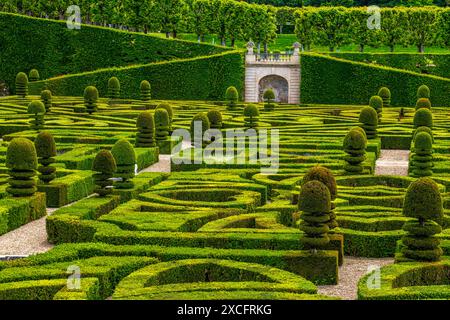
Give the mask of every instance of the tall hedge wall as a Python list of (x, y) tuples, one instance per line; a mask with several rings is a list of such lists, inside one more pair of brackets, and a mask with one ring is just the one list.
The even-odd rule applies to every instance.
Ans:
[(65, 74), (96, 70), (100, 68), (115, 67), (141, 64), (175, 59), (196, 57), (224, 52), (227, 48), (179, 40), (169, 40), (148, 35), (94, 26), (82, 25), (80, 30), (71, 30), (67, 28), (65, 21), (60, 21), (34, 18), (26, 16), (0, 12), (0, 81), (4, 80), (9, 87), (13, 88), (16, 74), (21, 71), (28, 73), (30, 69), (37, 68), (42, 79)]
[(416, 73), (409, 71), (357, 62), (311, 53), (303, 53), (301, 59), (301, 103), (349, 104), (367, 104), (371, 96), (376, 94), (381, 86), (387, 86), (391, 90), (392, 96), (391, 104), (398, 106), (414, 106), (417, 99), (416, 96), (417, 88), (424, 83), (431, 88), (431, 100), (434, 106), (450, 106), (449, 96), (450, 92), (450, 79)]
[(52, 78), (42, 81), (30, 83), (30, 94), (38, 94), (45, 82), (54, 95), (66, 95), (81, 96), (86, 86), (93, 85), (97, 87), (101, 96), (105, 96), (107, 92), (107, 82), (110, 77), (115, 76), (120, 80), (122, 96), (124, 98), (139, 98), (140, 94), (139, 86), (142, 80), (150, 80), (152, 87), (152, 98), (157, 99), (190, 100), (222, 100), (227, 87), (233, 85), (241, 92), (243, 91), (244, 69), (243, 53), (239, 51), (230, 51), (210, 56), (154, 63), (130, 67), (110, 68), (88, 72)]

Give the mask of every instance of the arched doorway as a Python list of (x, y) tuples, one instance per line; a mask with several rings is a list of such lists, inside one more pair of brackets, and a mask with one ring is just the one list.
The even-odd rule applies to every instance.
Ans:
[(276, 75), (269, 75), (262, 78), (259, 82), (259, 102), (263, 102), (263, 96), (264, 92), (268, 89), (273, 89), (275, 96), (275, 102), (288, 103), (289, 101), (289, 86), (288, 81), (284, 78), (280, 76)]

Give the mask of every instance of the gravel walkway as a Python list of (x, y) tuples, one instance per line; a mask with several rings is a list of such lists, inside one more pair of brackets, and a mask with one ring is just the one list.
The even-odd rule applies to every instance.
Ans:
[(380, 156), (376, 162), (375, 169), (375, 175), (387, 175), (408, 176), (408, 163), (410, 151), (408, 150), (388, 150), (382, 149), (380, 155)]
[[(144, 172), (171, 172), (171, 155), (159, 155), (159, 162), (156, 163), (138, 172), (138, 174)], [(190, 141), (183, 141), (182, 144), (182, 150), (184, 150), (192, 147)]]
[(339, 297), (345, 300), (355, 300), (357, 297), (357, 286), (359, 279), (369, 271), (370, 271), (369, 267), (373, 267), (377, 266), (381, 267), (393, 263), (395, 259), (389, 258), (372, 258), (350, 257), (346, 256), (344, 259), (344, 265), (339, 268), (339, 283), (336, 285), (332, 285), (318, 286), (318, 293), (325, 295)]

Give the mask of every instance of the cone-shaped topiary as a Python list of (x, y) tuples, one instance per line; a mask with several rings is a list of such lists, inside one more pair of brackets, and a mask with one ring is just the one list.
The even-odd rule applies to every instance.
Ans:
[(111, 194), (112, 192), (113, 181), (111, 179), (116, 171), (117, 169), (115, 160), (113, 156), (110, 151), (106, 150), (101, 150), (95, 157), (93, 162), (92, 171), (96, 171), (93, 175), (94, 181), (96, 186), (94, 192), (98, 193), (101, 197)]
[(409, 170), (411, 175), (418, 177), (430, 176), (433, 174), (432, 169), (433, 165), (432, 148), (432, 138), (427, 132), (423, 131), (416, 134), (414, 141), (414, 151), (410, 158), (410, 163)]
[(228, 103), (229, 110), (230, 109), (234, 109), (239, 99), (239, 95), (237, 89), (233, 86), (231, 86), (227, 88), (225, 95), (225, 99)]
[(40, 166), (38, 168), (39, 174), (40, 172), (39, 178), (42, 182), (47, 183), (51, 182), (56, 176), (56, 168), (50, 165), (55, 162), (56, 150), (56, 144), (53, 135), (48, 132), (44, 131), (38, 134), (34, 142)]
[(31, 69), (29, 73), (29, 77), (28, 77), (30, 82), (39, 81), (40, 77), (39, 73), (37, 69)]
[(424, 108), (431, 109), (431, 103), (429, 99), (427, 98), (421, 98), (417, 100), (415, 109), (417, 110), (421, 108)]
[(369, 106), (375, 109), (377, 113), (378, 117), (378, 122), (380, 122), (382, 114), (383, 102), (382, 98), (379, 96), (372, 96), (369, 101)]
[(16, 95), (24, 98), (25, 97), (27, 96), (28, 92), (28, 79), (27, 75), (23, 72), (19, 72), (16, 77), (15, 82), (16, 91)]
[(142, 80), (140, 84), (140, 88), (141, 100), (143, 101), (147, 101), (151, 99), (151, 87), (150, 83), (146, 80)]
[(423, 126), (429, 127), (431, 130), (433, 127), (433, 119), (431, 111), (425, 108), (419, 108), (415, 113), (413, 121), (414, 127), (415, 128), (417, 128)]
[(50, 90), (43, 90), (41, 93), (41, 100), (44, 104), (46, 113), (47, 112), (50, 112), (52, 107), (52, 94)]
[(44, 104), (40, 101), (36, 100), (29, 103), (27, 111), (30, 116), (31, 120), (30, 121), (30, 129), (39, 131), (43, 129), (45, 121), (44, 120), (45, 108)]
[(29, 140), (25, 138), (14, 138), (8, 145), (6, 156), (6, 167), (9, 168), (9, 173), (10, 177), (8, 181), (9, 186), (5, 190), (14, 197), (31, 196), (37, 191), (35, 178), (37, 166), (37, 159), (36, 150), (33, 143)]
[(123, 180), (116, 182), (115, 186), (119, 189), (130, 189), (134, 187), (134, 183), (130, 180), (135, 176), (135, 171), (136, 157), (134, 149), (132, 145), (125, 139), (119, 139), (114, 145), (111, 151), (114, 157), (117, 167), (116, 173), (115, 177), (119, 177)]
[(418, 88), (417, 93), (417, 99), (424, 98), (430, 99), (430, 91), (429, 87), (425, 85), (422, 85)]
[(408, 234), (401, 239), (405, 247), (401, 250), (405, 257), (416, 260), (423, 261), (435, 261), (439, 260), (443, 252), (440, 246), (440, 239), (434, 236), (442, 231), (440, 224), (443, 218), (443, 205), (441, 196), (437, 185), (431, 178), (421, 178), (411, 183), (406, 192), (403, 208), (403, 213), (405, 216), (418, 219), (415, 221), (409, 221), (404, 224), (403, 228)]
[(273, 102), (275, 99), (275, 95), (273, 90), (272, 89), (268, 89), (264, 92), (263, 97), (264, 102), (265, 100), (264, 109), (267, 110), (273, 110), (275, 106)]
[(327, 222), (330, 221), (331, 202), (330, 191), (322, 182), (315, 180), (307, 182), (303, 185), (300, 191), (298, 205), (298, 209), (302, 212), (300, 216), (301, 221), (300, 228), (305, 234), (301, 239), (307, 249), (318, 249), (327, 245), (330, 240), (328, 236), (329, 228)]
[(245, 126), (249, 128), (256, 128), (258, 125), (259, 114), (259, 110), (257, 106), (253, 104), (248, 104), (244, 109), (244, 118)]
[(155, 147), (156, 143), (155, 142), (155, 122), (153, 116), (150, 112), (143, 112), (139, 114), (137, 119), (136, 124), (138, 131), (136, 137), (136, 144), (135, 142), (136, 147)]
[(159, 141), (164, 141), (168, 139), (169, 133), (169, 129), (170, 121), (169, 116), (167, 110), (163, 108), (160, 108), (155, 110), (154, 116), (156, 133), (156, 140)]
[(84, 101), (87, 112), (90, 114), (97, 111), (97, 101), (99, 96), (97, 88), (93, 86), (89, 86), (85, 88), (84, 93)]
[(157, 109), (162, 108), (166, 110), (168, 114), (169, 118), (169, 134), (173, 133), (172, 132), (172, 128), (173, 116), (174, 114), (172, 106), (166, 103), (161, 103), (155, 108)]
[(120, 96), (120, 83), (117, 77), (111, 77), (108, 82), (108, 98), (113, 99), (118, 99)]
[(205, 113), (197, 113), (193, 118), (190, 125), (190, 129), (192, 145), (196, 147), (206, 147), (207, 143), (209, 142), (203, 140), (204, 135), (206, 131), (210, 129), (210, 123), (209, 119)]
[(214, 129), (221, 129), (222, 127), (222, 113), (218, 110), (210, 110), (207, 112), (207, 116), (208, 118), (210, 123), (210, 127)]
[(344, 170), (348, 173), (361, 173), (363, 170), (362, 162), (366, 160), (365, 150), (367, 145), (367, 140), (365, 136), (364, 131), (359, 127), (353, 127), (347, 134), (344, 139), (343, 145), (344, 151), (348, 154), (344, 157), (345, 163)]
[(335, 229), (338, 225), (336, 219), (336, 215), (334, 211), (335, 207), (335, 203), (333, 202), (337, 196), (337, 186), (335, 178), (332, 172), (328, 168), (321, 166), (315, 166), (308, 170), (308, 172), (304, 176), (302, 181), (302, 185), (310, 181), (316, 180), (322, 182), (328, 189), (330, 193), (331, 205), (331, 209), (329, 213), (331, 219), (327, 223), (330, 229)]
[(378, 119), (377, 113), (375, 109), (369, 106), (363, 108), (360, 113), (359, 120), (361, 124), (361, 126), (364, 130), (368, 139), (373, 139), (377, 137), (377, 133)]
[(381, 87), (378, 92), (378, 97), (379, 95), (382, 99), (383, 103), (383, 107), (389, 107), (391, 102), (391, 93), (389, 89), (390, 88), (385, 87)]

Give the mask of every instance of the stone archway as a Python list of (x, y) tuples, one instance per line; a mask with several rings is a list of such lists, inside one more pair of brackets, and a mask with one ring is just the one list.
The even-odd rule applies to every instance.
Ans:
[(263, 96), (264, 92), (268, 89), (272, 89), (275, 95), (275, 102), (288, 103), (289, 101), (289, 83), (284, 77), (277, 75), (271, 74), (273, 75), (267, 75), (260, 79), (259, 84), (259, 96), (258, 101), (263, 103)]

